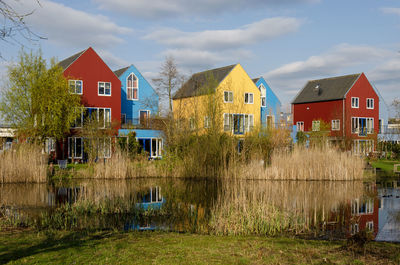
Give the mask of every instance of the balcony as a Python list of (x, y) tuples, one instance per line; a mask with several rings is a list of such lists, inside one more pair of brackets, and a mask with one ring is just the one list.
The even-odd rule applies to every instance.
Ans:
[(165, 120), (160, 118), (152, 118), (142, 119), (136, 118), (134, 119), (125, 119), (127, 120), (121, 122), (121, 128), (124, 129), (149, 129), (160, 130), (165, 127)]

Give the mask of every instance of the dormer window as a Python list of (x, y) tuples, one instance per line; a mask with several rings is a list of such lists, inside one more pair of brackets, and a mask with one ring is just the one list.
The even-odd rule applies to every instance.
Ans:
[(136, 76), (132, 73), (128, 76), (127, 81), (127, 99), (130, 100), (137, 100), (138, 98), (138, 80)]

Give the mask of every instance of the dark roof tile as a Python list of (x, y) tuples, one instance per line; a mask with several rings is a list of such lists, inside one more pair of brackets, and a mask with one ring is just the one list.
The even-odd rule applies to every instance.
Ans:
[(58, 65), (59, 65), (65, 70), (76, 60), (88, 49), (86, 49), (69, 57), (59, 62)]
[(326, 101), (343, 99), (348, 90), (350, 89), (361, 74), (352, 74), (354, 75), (349, 75), (330, 78), (321, 79), (308, 81), (304, 88), (302, 89), (293, 101), (292, 104), (304, 103)]
[(216, 88), (231, 71), (237, 64), (231, 65), (219, 68), (209, 70), (193, 74), (189, 80), (183, 84), (183, 85), (174, 95), (173, 99), (177, 99), (190, 97), (208, 94), (210, 90), (203, 89), (206, 88), (209, 82), (213, 82), (212, 87), (208, 87), (207, 89), (211, 89), (214, 92)]
[(127, 67), (122, 68), (115, 71), (114, 70), (114, 74), (118, 77), (119, 77), (131, 66), (127, 66)]

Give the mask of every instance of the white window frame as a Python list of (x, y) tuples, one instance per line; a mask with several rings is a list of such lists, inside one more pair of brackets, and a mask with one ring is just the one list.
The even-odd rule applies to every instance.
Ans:
[(196, 127), (195, 120), (192, 116), (190, 119), (189, 117), (189, 126), (190, 130), (195, 130)]
[(313, 120), (312, 123), (312, 131), (320, 131), (320, 120)]
[[(82, 137), (68, 137), (68, 158), (80, 159), (84, 158), (83, 157), (84, 147), (83, 149), (84, 142)], [(81, 140), (81, 156), (76, 156), (76, 140), (79, 139)], [(73, 139), (74, 148), (73, 149), (74, 155), (73, 157), (70, 153), (70, 139)]]
[(244, 103), (247, 104), (254, 104), (254, 95), (255, 94), (251, 93), (246, 92), (245, 94), (244, 92)]
[(141, 122), (140, 117), (140, 113), (143, 112), (147, 112), (147, 118), (146, 123), (149, 123), (150, 119), (151, 111), (149, 110), (144, 109), (140, 109), (138, 112), (139, 118), (139, 124), (142, 125)]
[[(111, 82), (101, 81), (99, 81), (98, 84), (98, 96), (112, 96), (112, 86)], [(110, 86), (110, 93), (108, 94), (106, 94), (106, 86), (107, 82)], [(104, 92), (102, 95), (100, 92), (100, 87), (101, 83), (104, 87)]]
[[(261, 107), (266, 107), (266, 97), (265, 96), (261, 96)], [(264, 103), (263, 101), (264, 99)]]
[(233, 114), (228, 113), (224, 113), (223, 116), (223, 125), (224, 131), (232, 131), (233, 116), (232, 116)]
[[(224, 103), (233, 103), (233, 91), (224, 91)], [(225, 97), (226, 93), (228, 96), (227, 95), (228, 99), (226, 102)]]
[(374, 222), (373, 221), (369, 221), (367, 222), (366, 223), (366, 229), (371, 232), (374, 232)]
[(369, 109), (374, 109), (374, 98), (367, 98), (366, 101), (366, 108)]
[(297, 132), (302, 131), (300, 132), (304, 132), (304, 121), (298, 121), (297, 123), (296, 121), (296, 126)]
[(331, 130), (334, 131), (339, 131), (340, 129), (340, 120), (338, 119), (334, 120), (332, 120), (331, 123)]
[(359, 108), (359, 97), (351, 97), (351, 107), (354, 108)]
[(210, 128), (210, 121), (209, 116), (204, 116), (204, 128)]
[[(126, 86), (127, 100), (130, 100), (135, 101), (139, 100), (139, 80), (137, 76), (133, 73), (131, 73), (127, 76), (126, 81)], [(134, 76), (135, 79), (136, 77), (136, 88), (132, 83), (132, 87), (129, 86), (128, 80), (130, 76)], [(135, 88), (137, 91), (136, 96), (137, 96), (136, 98), (132, 97), (134, 96), (134, 92)], [(131, 98), (129, 95), (129, 89), (131, 89)]]
[[(69, 90), (71, 94), (75, 94), (82, 95), (83, 93), (83, 81), (81, 80), (68, 80)], [(81, 92), (79, 93), (76, 92), (76, 83), (79, 82), (81, 83)], [(74, 87), (73, 91), (74, 90), (72, 93), (71, 89), (71, 85), (72, 86)]]
[[(374, 118), (366, 118), (366, 124), (367, 130), (367, 134), (373, 134), (374, 132)], [(368, 126), (371, 125), (373, 126)]]

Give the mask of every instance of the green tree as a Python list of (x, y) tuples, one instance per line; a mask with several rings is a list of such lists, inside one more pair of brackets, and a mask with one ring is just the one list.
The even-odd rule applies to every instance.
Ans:
[(45, 58), (43, 59), (41, 51), (27, 53), (21, 50), (18, 62), (8, 68), (8, 79), (4, 88), (0, 102), (0, 112), (5, 122), (16, 128), (19, 135), (32, 138), (36, 141), (43, 142), (46, 137), (52, 137), (58, 139), (62, 139), (69, 131), (71, 126), (79, 115), (77, 109), (81, 107), (80, 96), (70, 93), (68, 83), (66, 79), (63, 75), (63, 70), (52, 58), (48, 68)]

